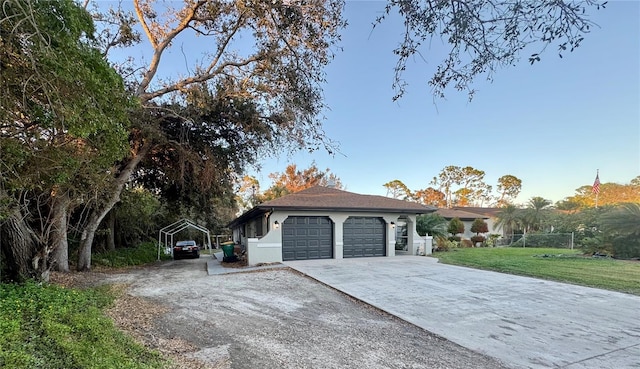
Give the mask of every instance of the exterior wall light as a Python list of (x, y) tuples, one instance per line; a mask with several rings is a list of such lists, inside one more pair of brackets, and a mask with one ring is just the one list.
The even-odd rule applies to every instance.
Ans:
[(276, 220), (274, 223), (274, 229), (277, 229), (275, 230), (279, 229), (280, 225), (278, 221)]
[(393, 230), (395, 227), (395, 223), (394, 222), (390, 222), (390, 225)]

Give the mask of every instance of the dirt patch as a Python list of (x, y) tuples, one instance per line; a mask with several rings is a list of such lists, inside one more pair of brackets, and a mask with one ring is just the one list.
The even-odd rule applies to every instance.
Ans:
[(123, 292), (109, 314), (120, 328), (129, 332), (138, 340), (170, 357), (176, 364), (175, 368), (219, 368), (242, 369), (265, 368), (348, 368), (361, 369), (384, 368), (506, 368), (493, 359), (464, 348), (360, 302), (288, 269), (265, 270), (260, 272), (208, 276), (204, 270), (205, 260), (183, 260), (169, 262), (116, 274), (101, 274), (99, 283), (111, 283), (123, 287)]

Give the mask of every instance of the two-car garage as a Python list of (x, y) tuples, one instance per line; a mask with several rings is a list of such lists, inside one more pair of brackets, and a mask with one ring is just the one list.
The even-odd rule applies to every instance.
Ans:
[[(333, 229), (334, 224), (329, 217), (321, 216), (289, 216), (282, 224), (282, 257), (284, 261), (314, 259), (333, 258), (334, 233)], [(343, 258), (386, 256), (386, 223), (381, 217), (349, 217), (343, 224)]]
[[(321, 259), (333, 259), (390, 256), (395, 256), (394, 244), (398, 241), (396, 233), (403, 232), (400, 239), (408, 245), (407, 252), (414, 253), (423, 244), (415, 228), (417, 215), (433, 212), (436, 208), (413, 202), (377, 195), (364, 195), (346, 191), (330, 186), (314, 186), (258, 204), (233, 220), (229, 225), (233, 233), (233, 240), (246, 250), (247, 264), (252, 265), (298, 260)], [(403, 228), (393, 228), (396, 222), (403, 224)]]

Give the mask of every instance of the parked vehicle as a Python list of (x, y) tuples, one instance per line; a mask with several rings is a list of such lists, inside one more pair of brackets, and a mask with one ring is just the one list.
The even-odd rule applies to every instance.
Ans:
[(200, 258), (200, 248), (195, 241), (191, 240), (186, 240), (184, 241), (178, 241), (173, 248), (173, 258), (176, 260), (186, 256), (189, 256), (193, 258)]

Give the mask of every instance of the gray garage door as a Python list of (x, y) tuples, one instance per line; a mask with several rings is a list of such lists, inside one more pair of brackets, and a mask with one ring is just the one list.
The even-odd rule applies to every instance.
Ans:
[(344, 258), (382, 256), (386, 256), (386, 242), (385, 223), (382, 218), (372, 217), (350, 217), (344, 222), (343, 231), (343, 242)]
[(294, 260), (319, 259), (333, 258), (333, 224), (328, 217), (316, 217), (310, 216), (304, 217), (293, 216), (295, 217), (288, 217), (283, 223), (282, 230), (283, 244), (282, 242), (283, 261)]

